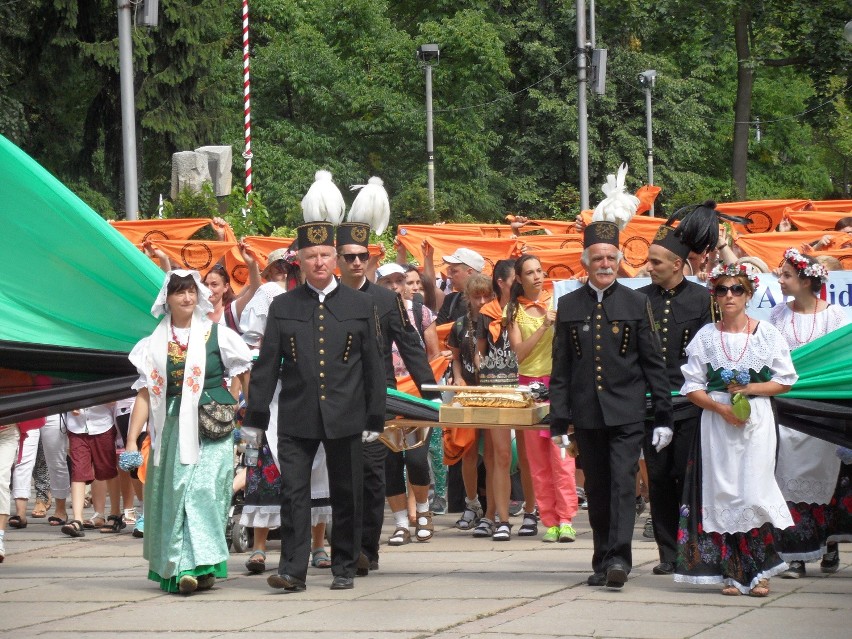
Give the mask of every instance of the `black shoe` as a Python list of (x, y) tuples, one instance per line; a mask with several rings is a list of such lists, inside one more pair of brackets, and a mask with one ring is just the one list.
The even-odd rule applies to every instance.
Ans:
[(367, 556), (362, 552), (359, 556), (357, 560), (356, 567), (356, 576), (361, 577), (368, 576), (371, 566), (371, 562)]
[(350, 589), (354, 588), (354, 578), (350, 577), (340, 576), (335, 576), (332, 583), (330, 587), (331, 590), (341, 590)]
[(654, 575), (670, 575), (674, 573), (675, 569), (674, 565), (669, 562), (662, 562), (655, 566), (652, 571)]
[(601, 572), (596, 572), (588, 577), (587, 581), (587, 585), (596, 587), (605, 586), (607, 578), (605, 573)]
[(627, 570), (621, 563), (613, 563), (607, 570), (605, 580), (605, 587), (616, 590), (621, 589), (628, 580)]
[(806, 569), (803, 561), (790, 561), (788, 569), (780, 574), (781, 577), (787, 579), (797, 579), (806, 575)]
[(274, 573), (268, 577), (267, 582), (270, 587), (278, 589), (283, 589), (289, 592), (301, 592), (306, 590), (306, 586), (305, 582), (295, 577), (285, 574)]
[(647, 518), (643, 528), (643, 532), (642, 534), (643, 538), (649, 539), (651, 540), (655, 539), (652, 518)]
[(820, 566), (821, 572), (826, 573), (834, 573), (838, 571), (839, 567), (839, 551), (837, 543), (829, 543), (827, 546), (827, 550), (822, 559)]

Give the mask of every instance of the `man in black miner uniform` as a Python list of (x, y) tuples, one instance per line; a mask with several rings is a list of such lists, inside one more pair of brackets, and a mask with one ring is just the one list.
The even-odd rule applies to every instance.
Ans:
[[(434, 376), (416, 329), (410, 322), (402, 300), (399, 294), (368, 281), (364, 273), (369, 258), (368, 245), (370, 226), (362, 223), (343, 223), (337, 229), (337, 261), (341, 274), (341, 281), (344, 285), (368, 294), (377, 308), (379, 325), (382, 336), (381, 344), (386, 386), (392, 388), (397, 388), (392, 359), (392, 343), (396, 342), (401, 356), (415, 383), (420, 387), (424, 384), (435, 384)], [(385, 486), (385, 460), (388, 448), (381, 442), (371, 439), (363, 444), (364, 467), (363, 524), (361, 550), (357, 570), (358, 576), (366, 576), (370, 569), (377, 570), (381, 531), (384, 518)]]
[[(647, 267), (653, 283), (637, 290), (647, 295), (651, 303), (655, 324), (659, 333), (669, 381), (669, 389), (676, 392), (681, 388), (684, 382), (681, 366), (687, 359), (685, 350), (690, 341), (700, 328), (711, 321), (709, 292), (705, 286), (686, 280), (682, 272), (691, 248), (683, 243), (670, 226), (662, 225), (650, 248)], [(647, 428), (644, 443), (645, 460), (647, 464), (654, 536), (658, 546), (660, 562), (653, 570), (654, 574), (664, 575), (673, 574), (677, 552), (677, 537), (679, 513), (689, 450), (697, 429), (701, 411), (690, 402), (680, 402), (677, 398), (674, 405), (673, 439), (671, 445), (657, 453)]]
[(378, 433), (384, 428), (386, 394), (375, 305), (371, 297), (340, 284), (333, 275), (336, 259), (333, 225), (323, 222), (301, 225), (297, 231), (300, 264), (307, 283), (273, 299), (260, 353), (252, 372), (245, 426), (266, 430), (269, 418), (269, 404), (279, 379), (282, 385), (279, 397), (278, 447), (282, 476), (282, 552), (278, 572), (267, 579), (270, 586), (291, 591), (304, 591), (310, 552), (310, 479), (312, 462), (320, 442), (326, 450), (332, 512), (332, 589), (352, 589), (361, 542), (363, 463), (362, 458), (362, 438), (367, 431)]
[(618, 283), (615, 278), (622, 255), (618, 249), (618, 227), (612, 222), (595, 222), (585, 228), (582, 262), (590, 275), (587, 284), (559, 299), (555, 334), (550, 392), (551, 406), (551, 435), (561, 440), (572, 423), (585, 471), (585, 486), (594, 547), (592, 562), (594, 573), (588, 580), (589, 585), (620, 589), (626, 581), (632, 562), (631, 543), (635, 517), (635, 479), (644, 430), (646, 388), (650, 387), (655, 416), (652, 436), (661, 448), (671, 439), (672, 407), (667, 376), (647, 297)]

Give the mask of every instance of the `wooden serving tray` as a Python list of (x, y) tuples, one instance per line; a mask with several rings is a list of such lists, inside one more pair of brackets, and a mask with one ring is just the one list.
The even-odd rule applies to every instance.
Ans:
[(497, 424), (526, 426), (540, 423), (549, 412), (550, 404), (538, 404), (533, 407), (519, 408), (471, 407), (465, 407), (444, 405), (440, 407), (439, 416), (439, 423), (467, 424)]

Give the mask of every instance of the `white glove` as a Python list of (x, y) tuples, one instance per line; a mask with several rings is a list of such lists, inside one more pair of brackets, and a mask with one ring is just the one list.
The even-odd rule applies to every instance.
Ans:
[(659, 452), (671, 443), (673, 436), (673, 431), (671, 428), (663, 426), (654, 427), (652, 438), (652, 446), (654, 446), (657, 452)]
[(563, 449), (567, 448), (570, 444), (570, 440), (567, 434), (565, 435), (556, 435), (551, 437), (553, 444)]
[(362, 431), (362, 443), (370, 443), (375, 441), (379, 438), (380, 434), (379, 432), (369, 431)]

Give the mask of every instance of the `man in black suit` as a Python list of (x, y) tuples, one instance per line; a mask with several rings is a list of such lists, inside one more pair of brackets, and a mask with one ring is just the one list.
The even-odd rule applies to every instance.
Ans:
[(377, 314), (371, 297), (340, 284), (333, 274), (336, 261), (333, 225), (324, 222), (304, 224), (297, 229), (300, 265), (307, 283), (273, 300), (258, 360), (253, 368), (244, 427), (266, 430), (269, 419), (269, 406), (278, 380), (283, 385), (279, 396), (278, 443), (279, 459), (282, 470), (282, 552), (278, 572), (267, 579), (270, 586), (291, 591), (304, 591), (310, 551), (310, 480), (312, 461), (321, 442), (326, 452), (332, 510), (332, 589), (352, 589), (361, 542), (363, 464), (362, 459), (362, 438), (368, 432), (377, 434), (384, 429), (386, 395)]
[(655, 415), (653, 433), (658, 445), (664, 446), (671, 437), (672, 408), (664, 362), (647, 297), (619, 284), (615, 277), (622, 254), (618, 249), (618, 227), (610, 222), (595, 222), (585, 228), (583, 262), (590, 276), (586, 285), (560, 298), (558, 305), (550, 392), (551, 406), (551, 436), (561, 439), (572, 423), (585, 472), (585, 485), (594, 545), (592, 564), (595, 573), (588, 578), (588, 584), (618, 589), (624, 586), (632, 563), (631, 541), (635, 519), (635, 479), (644, 430), (645, 392), (649, 386)]
[[(392, 344), (396, 342), (400, 355), (418, 388), (425, 384), (434, 384), (435, 380), (417, 331), (410, 322), (402, 300), (399, 294), (370, 282), (364, 274), (369, 256), (368, 245), (370, 228), (368, 224), (354, 223), (342, 223), (337, 230), (337, 252), (342, 284), (365, 293), (371, 297), (377, 309), (379, 325), (382, 337), (381, 343), (386, 386), (390, 388), (397, 388), (392, 359)], [(370, 569), (378, 569), (380, 538), (384, 515), (385, 489), (385, 462), (388, 450), (384, 443), (367, 438), (363, 447), (364, 468), (363, 525), (361, 548), (357, 571), (358, 576), (367, 576)]]
[[(705, 286), (686, 280), (683, 271), (691, 250), (671, 226), (662, 225), (649, 249), (648, 270), (653, 283), (637, 290), (647, 295), (651, 303), (655, 324), (660, 336), (670, 389), (676, 392), (683, 386), (684, 380), (680, 367), (688, 361), (685, 350), (690, 341), (700, 328), (711, 321), (711, 297)], [(659, 551), (660, 563), (652, 569), (655, 575), (673, 575), (677, 553), (677, 531), (688, 455), (699, 424), (701, 409), (679, 396), (674, 405), (673, 442), (667, 447), (657, 452), (653, 442), (650, 429), (646, 429), (644, 452), (648, 471), (654, 535)]]

